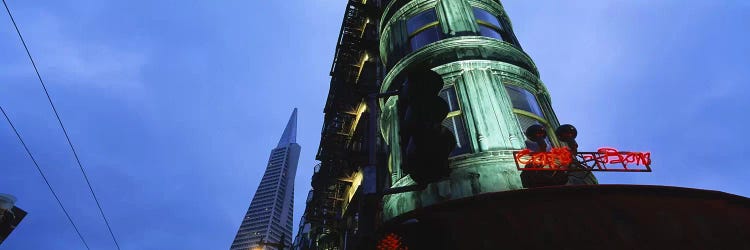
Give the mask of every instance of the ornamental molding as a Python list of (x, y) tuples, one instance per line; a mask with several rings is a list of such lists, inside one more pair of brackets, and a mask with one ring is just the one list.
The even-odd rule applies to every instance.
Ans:
[(388, 72), (381, 86), (381, 91), (384, 92), (388, 91), (395, 80), (400, 77), (401, 73), (410, 68), (424, 66), (433, 68), (452, 63), (466, 61), (478, 61), (483, 60), (494, 64), (503, 65), (498, 69), (502, 71), (519, 72), (519, 75), (531, 82), (539, 83), (537, 69), (531, 58), (525, 53), (509, 43), (503, 42), (492, 38), (488, 38), (480, 36), (464, 36), (445, 39), (428, 45), (406, 56), (396, 63), (392, 69)]
[(388, 14), (397, 2), (398, 3), (403, 1), (391, 1), (384, 10), (383, 13), (384, 13), (381, 17), (379, 30), (382, 31), (381, 34), (387, 34), (383, 32), (388, 31), (394, 22), (405, 15), (412, 13), (418, 13), (425, 10), (429, 8), (434, 8), (438, 0), (427, 0), (423, 1), (410, 1), (406, 4), (402, 5), (392, 14)]

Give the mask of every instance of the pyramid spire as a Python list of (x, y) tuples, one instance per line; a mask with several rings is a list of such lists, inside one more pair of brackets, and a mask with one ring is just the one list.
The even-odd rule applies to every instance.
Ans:
[(293, 143), (296, 143), (297, 127), (297, 108), (294, 108), (290, 118), (282, 135), (277, 146), (278, 147), (283, 147)]

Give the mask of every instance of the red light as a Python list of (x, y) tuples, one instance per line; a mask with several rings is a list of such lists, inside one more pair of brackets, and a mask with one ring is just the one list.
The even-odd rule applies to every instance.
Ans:
[[(600, 163), (623, 164), (623, 168), (627, 169), (627, 164), (631, 164), (649, 166), (651, 162), (650, 156), (650, 152), (620, 152), (616, 149), (607, 147), (603, 147), (598, 149), (597, 151), (601, 156), (595, 159)], [(594, 159), (594, 156), (590, 156), (588, 157), (583, 157), (586, 159)]]
[[(620, 171), (651, 172), (650, 167), (651, 161), (649, 152), (622, 152), (610, 147), (603, 147), (594, 152), (578, 152), (575, 154), (579, 161), (585, 163), (587, 170), (608, 171)], [(568, 168), (573, 162), (573, 156), (567, 147), (552, 148), (549, 152), (534, 152), (530, 149), (514, 152), (514, 157), (519, 170), (540, 170), (559, 171), (574, 170)], [(646, 170), (637, 168), (633, 169), (628, 168), (628, 164), (633, 164), (637, 166), (645, 166)], [(622, 165), (620, 168), (608, 168), (608, 164)], [(522, 168), (519, 164), (524, 165)]]
[(390, 233), (380, 240), (376, 247), (377, 250), (408, 250), (408, 247), (404, 246), (401, 241), (401, 237), (393, 233)]
[[(550, 168), (557, 169), (564, 167), (568, 165), (572, 162), (572, 156), (570, 152), (567, 147), (562, 147), (558, 148), (552, 148), (550, 152), (540, 152), (534, 153), (529, 149), (525, 149), (516, 154), (515, 158), (518, 163), (526, 165), (531, 165), (535, 167), (540, 168), (544, 166), (549, 166)], [(524, 157), (529, 156), (531, 157)]]

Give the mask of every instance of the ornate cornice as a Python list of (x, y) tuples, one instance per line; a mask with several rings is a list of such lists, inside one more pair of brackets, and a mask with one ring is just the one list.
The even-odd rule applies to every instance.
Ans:
[(486, 60), (503, 62), (523, 68), (538, 79), (538, 72), (536, 67), (531, 58), (525, 53), (509, 43), (490, 38), (478, 36), (461, 36), (438, 41), (408, 55), (400, 60), (387, 74), (381, 86), (381, 91), (385, 92), (389, 90), (393, 81), (400, 77), (401, 73), (405, 70), (416, 67), (426, 67), (433, 68), (445, 64), (458, 61), (473, 60)]

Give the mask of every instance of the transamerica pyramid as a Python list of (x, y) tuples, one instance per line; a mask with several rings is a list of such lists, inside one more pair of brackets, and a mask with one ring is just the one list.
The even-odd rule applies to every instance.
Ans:
[[(256, 249), (261, 239), (267, 243), (282, 243), (286, 246), (290, 246), (292, 242), (294, 180), (301, 148), (296, 142), (297, 126), (297, 110), (295, 107), (276, 148), (272, 150), (263, 176), (231, 246), (229, 250), (239, 250)], [(262, 249), (278, 249), (275, 247), (266, 247)]]

